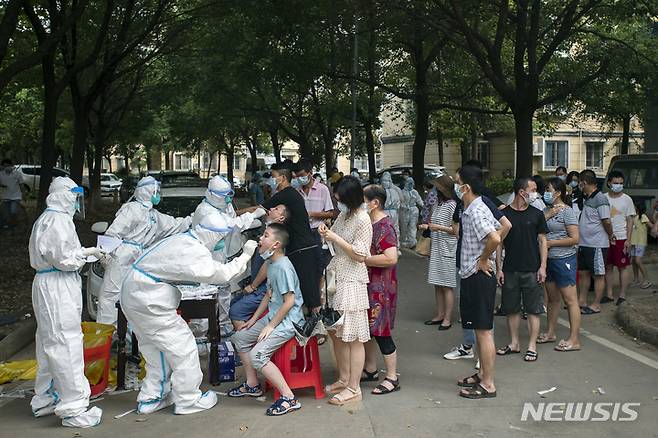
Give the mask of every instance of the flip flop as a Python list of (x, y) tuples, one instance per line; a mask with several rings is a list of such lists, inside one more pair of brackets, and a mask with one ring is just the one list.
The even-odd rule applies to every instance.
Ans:
[(495, 398), (496, 396), (496, 391), (488, 392), (479, 382), (478, 384), (470, 388), (459, 391), (459, 396), (470, 399)]
[(556, 342), (557, 339), (556, 336), (550, 337), (545, 333), (543, 333), (539, 335), (536, 341), (536, 343), (541, 344), (547, 343), (551, 343)]
[(563, 345), (562, 343), (554, 347), (554, 350), (557, 351), (561, 352), (578, 351), (580, 350), (580, 347), (573, 347), (572, 345), (564, 343)]
[(509, 345), (501, 349), (497, 350), (496, 353), (498, 355), (503, 356), (507, 355), (516, 354), (520, 353), (520, 350), (512, 350), (510, 346)]
[(595, 310), (588, 306), (584, 306), (586, 307), (581, 308), (581, 314), (584, 315), (590, 315), (597, 314), (601, 313), (601, 310)]

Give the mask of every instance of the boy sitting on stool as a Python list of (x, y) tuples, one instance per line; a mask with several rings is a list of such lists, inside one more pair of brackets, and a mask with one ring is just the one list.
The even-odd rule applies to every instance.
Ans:
[[(269, 224), (260, 240), (259, 253), (264, 260), (269, 262), (267, 273), (267, 282), (268, 290), (256, 312), (247, 322), (244, 327), (233, 335), (232, 340), (244, 366), (246, 374), (246, 382), (228, 392), (228, 397), (241, 397), (245, 396), (258, 397), (264, 394), (258, 380), (257, 371), (261, 370), (266, 379), (280, 392), (281, 397), (267, 409), (266, 414), (272, 416), (282, 415), (301, 408), (301, 404), (295, 397), (277, 366), (269, 360), (273, 354), (295, 335), (293, 323), (302, 325), (304, 321), (301, 308), (303, 303), (299, 282), (294, 267), (284, 252), (290, 236), (282, 224)], [(259, 318), (267, 308), (268, 314), (262, 318)]]

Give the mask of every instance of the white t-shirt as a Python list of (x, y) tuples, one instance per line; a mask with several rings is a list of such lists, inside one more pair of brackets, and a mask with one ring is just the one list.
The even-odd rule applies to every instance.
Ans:
[(0, 186), (4, 186), (5, 188), (2, 198), (4, 200), (22, 200), (22, 193), (20, 187), (23, 182), (22, 174), (15, 170), (8, 174), (4, 169), (0, 171)]
[(611, 194), (606, 192), (610, 206), (610, 218), (613, 230), (613, 233), (618, 240), (627, 240), (627, 218), (630, 217), (635, 216), (636, 213), (632, 198), (623, 192), (620, 196), (615, 198), (609, 195)]

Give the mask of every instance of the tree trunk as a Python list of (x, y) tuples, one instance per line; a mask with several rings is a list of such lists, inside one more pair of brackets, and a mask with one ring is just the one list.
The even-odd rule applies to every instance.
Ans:
[(477, 148), (477, 131), (476, 127), (472, 124), (469, 131), (469, 135), (470, 159), (476, 160), (478, 159)]
[(39, 190), (38, 205), (38, 212), (42, 211), (45, 207), (45, 201), (52, 178), (52, 168), (54, 167), (57, 157), (55, 139), (57, 118), (58, 102), (59, 97), (56, 91), (55, 72), (54, 62), (55, 58), (55, 53), (51, 52), (42, 59), (42, 67), (44, 91), (44, 104), (41, 157), (41, 166)]
[(226, 154), (227, 160), (227, 179), (233, 188), (233, 174), (234, 154), (234, 150), (235, 146), (233, 145), (228, 145)]
[(104, 123), (100, 119), (96, 128), (96, 134), (94, 156), (94, 163), (93, 172), (90, 167), (89, 173), (89, 177), (91, 189), (90, 200), (91, 201), (90, 205), (91, 209), (95, 209), (100, 205), (101, 199), (101, 183), (102, 161), (105, 144), (106, 128)]
[(257, 152), (257, 145), (256, 141), (252, 139), (247, 137), (246, 139), (247, 145), (248, 150), (250, 155), (251, 165), (249, 169), (246, 169), (251, 171), (251, 176), (253, 176), (258, 169)]
[(437, 147), (439, 160), (439, 164), (440, 166), (444, 166), (444, 150), (443, 146), (444, 138), (442, 129), (437, 127), (436, 134), (437, 132)]
[(517, 108), (514, 112), (516, 143), (516, 177), (531, 177), (533, 173), (533, 119), (534, 111), (530, 108)]
[(85, 155), (88, 142), (89, 110), (87, 109), (84, 97), (80, 92), (77, 78), (72, 80), (69, 86), (71, 93), (74, 121), (74, 129), (73, 142), (71, 156), (71, 164), (70, 173), (71, 177), (77, 184), (81, 183), (83, 171)]
[(468, 142), (465, 138), (460, 142), (460, 146), (461, 164), (463, 165), (469, 158), (469, 146)]
[[(376, 174), (375, 146), (372, 129), (372, 125), (371, 121), (369, 117), (365, 117), (364, 121), (365, 139), (366, 148), (368, 161), (369, 179), (370, 181), (374, 181)], [(328, 166), (327, 169), (331, 169)]]
[(621, 144), (620, 153), (623, 154), (629, 154), (629, 147), (630, 127), (631, 117), (632, 116), (628, 115), (623, 118), (623, 128)]
[(412, 175), (417, 188), (421, 188), (424, 182), (425, 175), (424, 170), (424, 162), (426, 145), (428, 136), (430, 109), (427, 100), (423, 95), (416, 99), (416, 116), (415, 133), (413, 147), (413, 168)]
[(146, 165), (148, 170), (153, 170), (152, 147), (153, 146), (148, 145), (144, 145), (145, 152), (146, 158)]
[(274, 157), (277, 164), (281, 162), (281, 146), (279, 142), (278, 131), (278, 127), (273, 127), (275, 128), (270, 128), (269, 132), (273, 148)]
[(324, 148), (324, 152), (325, 168), (330, 169), (335, 166), (334, 159), (334, 155), (335, 155), (334, 151), (333, 138), (331, 135), (332, 130), (329, 127), (329, 132), (323, 135)]
[(165, 151), (164, 155), (165, 159), (165, 169), (163, 170), (170, 170), (170, 156), (169, 151)]
[(218, 176), (221, 172), (221, 158), (222, 154), (220, 151), (218, 154), (217, 171)]

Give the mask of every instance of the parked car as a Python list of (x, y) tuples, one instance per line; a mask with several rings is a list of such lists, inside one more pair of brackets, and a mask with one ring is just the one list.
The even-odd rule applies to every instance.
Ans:
[[(17, 170), (22, 174), (24, 185), (27, 191), (30, 192), (38, 191), (40, 182), (41, 169), (41, 165), (35, 165), (21, 164), (17, 166)], [(52, 176), (55, 177), (65, 176), (69, 177), (69, 172), (63, 169), (55, 167), (52, 172), (53, 172)]]
[[(197, 206), (204, 198), (207, 187), (207, 180), (199, 178), (197, 174), (190, 172), (162, 172), (157, 175), (161, 181), (161, 201), (155, 208), (161, 212), (176, 217), (186, 217), (193, 213)], [(103, 283), (104, 269), (100, 262), (94, 262), (88, 272), (86, 284), (86, 310), (91, 319), (96, 320), (98, 304), (98, 295)], [(134, 177), (135, 183), (139, 177)], [(131, 193), (126, 200), (133, 195)]]
[[(122, 180), (112, 173), (101, 173), (100, 177), (101, 191), (101, 196), (111, 196), (119, 192), (122, 185)], [(82, 183), (83, 187), (88, 190), (90, 186), (89, 180), (89, 176), (83, 176)]]
[[(201, 180), (207, 185), (207, 180), (203, 180), (199, 176), (197, 173), (189, 171), (150, 171), (145, 175), (130, 175), (124, 178), (119, 194), (120, 194), (120, 201), (123, 203), (127, 202), (133, 194), (139, 180), (144, 176), (151, 176), (165, 185), (175, 185), (179, 183), (182, 185), (196, 184), (197, 181)], [(186, 180), (192, 183), (185, 183)]]
[[(399, 165), (394, 165), (389, 168), (382, 170), (376, 174), (376, 182), (380, 182), (383, 172), (390, 172), (392, 180), (394, 184), (400, 186), (403, 181), (403, 171), (407, 171), (412, 174), (413, 166), (409, 164), (403, 164)], [(429, 182), (431, 180), (440, 176), (445, 173), (445, 166), (428, 166), (430, 165), (424, 167), (425, 178), (425, 182)]]

